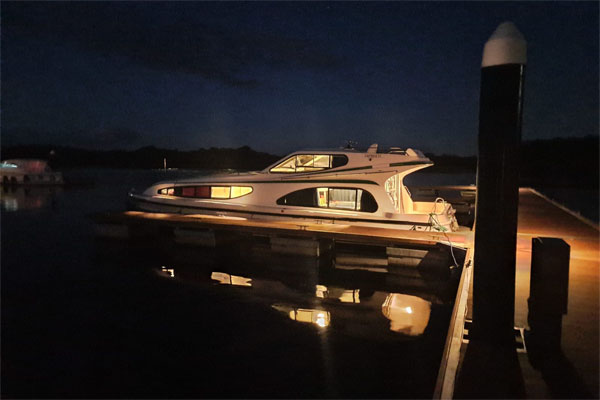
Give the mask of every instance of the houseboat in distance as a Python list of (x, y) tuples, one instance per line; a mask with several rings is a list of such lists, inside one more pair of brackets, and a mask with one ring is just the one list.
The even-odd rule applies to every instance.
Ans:
[(0, 162), (0, 173), (2, 185), (60, 185), (64, 183), (62, 174), (51, 170), (46, 161), (37, 159), (11, 159)]
[(141, 193), (129, 192), (129, 202), (133, 209), (148, 212), (199, 214), (258, 220), (285, 220), (290, 221), (353, 225), (422, 231), (454, 231), (458, 229), (453, 207), (440, 198), (432, 202), (413, 201), (410, 193), (403, 183), (404, 176), (434, 164), (422, 152), (408, 148), (404, 150), (394, 147), (385, 152), (378, 151), (378, 144), (373, 144), (365, 151), (348, 148), (328, 150), (305, 150), (292, 153), (262, 171), (245, 173), (203, 176), (197, 178), (156, 183)]

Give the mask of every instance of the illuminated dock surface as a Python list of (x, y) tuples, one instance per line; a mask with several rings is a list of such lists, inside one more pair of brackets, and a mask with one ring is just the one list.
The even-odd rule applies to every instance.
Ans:
[[(518, 222), (516, 281), (515, 316), (515, 326), (528, 327), (527, 321), (531, 258), (532, 237), (547, 237), (562, 238), (570, 247), (570, 260), (568, 302), (568, 311), (562, 320), (562, 351), (574, 369), (575, 375), (581, 378), (592, 397), (599, 398), (599, 308), (600, 256), (598, 227), (581, 218), (549, 200), (533, 190), (521, 189)], [(528, 397), (557, 397), (561, 395), (554, 392), (543, 382), (541, 373), (530, 366), (526, 356), (522, 354), (519, 358), (524, 377)], [(559, 371), (564, 377), (567, 371)]]
[[(518, 232), (516, 258), (515, 326), (528, 329), (528, 306), (532, 244), (532, 238), (541, 237), (562, 238), (570, 247), (570, 258), (568, 304), (568, 313), (563, 316), (561, 344), (565, 360), (553, 366), (553, 371), (537, 369), (532, 366), (526, 353), (518, 353), (519, 362), (522, 372), (527, 398), (560, 398), (581, 397), (582, 393), (586, 397), (599, 398), (599, 291), (600, 269), (599, 231), (597, 226), (549, 199), (532, 189), (521, 188), (519, 194)], [(471, 292), (468, 299), (467, 318), (471, 320), (472, 310)], [(463, 345), (461, 351), (463, 355), (467, 345)], [(452, 391), (445, 393), (452, 395)]]

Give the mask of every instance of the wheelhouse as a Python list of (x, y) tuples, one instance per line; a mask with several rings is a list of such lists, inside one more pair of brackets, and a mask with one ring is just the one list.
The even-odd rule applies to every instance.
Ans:
[(348, 156), (341, 154), (296, 154), (287, 158), (273, 167), (269, 169), (269, 173), (289, 173), (310, 172), (319, 171), (336, 168), (346, 165), (348, 162)]

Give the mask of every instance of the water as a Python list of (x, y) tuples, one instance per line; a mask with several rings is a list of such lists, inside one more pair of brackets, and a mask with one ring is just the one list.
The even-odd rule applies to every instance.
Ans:
[(130, 243), (95, 239), (90, 214), (111, 210), (124, 210), (127, 191), (134, 187), (141, 189), (156, 181), (194, 175), (194, 171), (77, 170), (64, 173), (73, 180), (94, 184), (52, 189), (8, 189), (2, 192), (2, 393), (4, 397), (285, 397), (379, 397), (430, 398), (433, 392), (453, 303), (455, 283), (407, 279), (397, 274), (332, 268), (327, 261), (271, 254), (265, 246), (233, 244), (231, 248), (199, 249), (171, 245), (160, 241)]

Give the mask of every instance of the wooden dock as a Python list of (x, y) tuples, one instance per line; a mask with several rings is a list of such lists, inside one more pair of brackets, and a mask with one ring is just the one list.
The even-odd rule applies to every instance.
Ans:
[[(528, 312), (527, 300), (529, 296), (532, 237), (551, 237), (563, 239), (570, 247), (570, 258), (568, 300), (568, 309), (562, 320), (562, 351), (565, 357), (572, 365), (574, 373), (581, 379), (590, 395), (594, 398), (599, 397), (599, 361), (600, 265), (599, 227), (532, 189), (521, 189), (519, 205), (516, 270), (515, 326), (529, 329), (527, 318)], [(542, 372), (531, 367), (526, 357), (522, 354), (520, 361), (528, 397), (548, 398), (558, 396), (550, 388), (549, 383), (543, 380)], [(570, 396), (578, 396), (573, 391)]]
[(329, 240), (385, 246), (396, 246), (409, 244), (422, 245), (434, 245), (438, 242), (466, 249), (472, 247), (472, 233), (467, 230), (458, 232), (414, 231), (383, 228), (373, 228), (344, 224), (339, 224), (300, 222), (296, 220), (281, 221), (250, 220), (234, 217), (225, 217), (201, 215), (185, 215), (126, 211), (124, 212), (112, 212), (97, 214), (92, 217), (97, 227), (97, 233), (101, 236), (126, 238), (135, 236), (139, 234), (149, 234), (163, 228), (202, 232), (218, 232), (241, 233), (251, 235), (278, 237), (292, 237), (319, 240)]
[[(519, 204), (516, 259), (515, 326), (522, 332), (528, 330), (528, 306), (532, 245), (532, 239), (538, 237), (562, 238), (570, 247), (568, 310), (562, 321), (561, 347), (566, 363), (553, 366), (559, 369), (552, 374), (532, 366), (525, 351), (517, 352), (523, 377), (527, 398), (557, 398), (574, 396), (599, 398), (599, 361), (600, 261), (599, 230), (598, 226), (530, 188), (521, 188), (519, 192)], [(435, 398), (450, 398), (454, 397), (455, 379), (460, 370), (460, 362), (468, 344), (463, 339), (463, 322), (472, 318), (472, 282), (471, 269), (476, 271), (477, 265), (472, 268), (465, 269), (457, 297), (455, 309), (437, 385)], [(568, 396), (560, 390), (572, 390)]]

